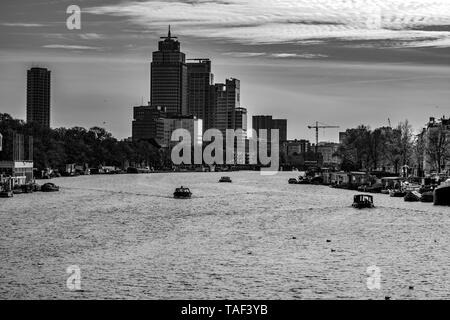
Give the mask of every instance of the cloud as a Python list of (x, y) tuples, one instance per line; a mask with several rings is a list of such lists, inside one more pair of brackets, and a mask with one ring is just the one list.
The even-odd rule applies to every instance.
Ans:
[[(344, 0), (229, 0), (225, 1), (201, 0), (148, 1), (130, 1), (117, 4), (87, 8), (83, 11), (92, 14), (123, 17), (144, 28), (162, 32), (171, 23), (175, 32), (179, 35), (223, 39), (246, 44), (272, 44), (305, 41), (329, 41), (340, 39), (348, 41), (361, 40), (443, 40), (450, 39), (450, 31), (446, 28), (435, 30), (427, 30), (427, 26), (450, 26), (450, 0)], [(438, 45), (442, 42), (437, 41), (432, 45)]]
[(97, 33), (86, 33), (84, 34), (80, 34), (80, 38), (84, 40), (97, 40), (105, 38), (103, 37), (105, 36)]
[(224, 54), (225, 55), (240, 58), (252, 57), (263, 56), (267, 54), (263, 52), (227, 52), (222, 54)]
[(77, 50), (99, 50), (102, 48), (89, 46), (73, 45), (67, 45), (53, 44), (51, 45), (46, 45), (42, 46), (43, 48), (56, 49)]
[(26, 28), (35, 27), (43, 27), (48, 26), (44, 24), (32, 23), (1, 23), (0, 25), (8, 27), (28, 27)]
[(291, 58), (308, 59), (325, 58), (329, 56), (322, 54), (317, 54), (305, 53), (301, 54), (293, 53), (275, 53), (271, 55), (271, 56), (275, 58)]

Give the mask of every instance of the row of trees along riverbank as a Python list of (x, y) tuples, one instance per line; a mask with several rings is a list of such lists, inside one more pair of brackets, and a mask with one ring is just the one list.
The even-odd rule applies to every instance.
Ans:
[(159, 167), (163, 158), (157, 148), (148, 142), (139, 142), (119, 141), (103, 128), (97, 127), (86, 129), (81, 127), (65, 128), (58, 128), (54, 129), (41, 127), (32, 123), (28, 124), (21, 120), (13, 119), (10, 115), (0, 113), (0, 131), (3, 136), (4, 143), (3, 150), (0, 154), (0, 160), (12, 160), (13, 147), (12, 138), (14, 134), (20, 134), (33, 137), (33, 158), (35, 168), (42, 170), (46, 168), (51, 168), (64, 170), (66, 165), (70, 163), (83, 164), (87, 163), (92, 167), (97, 167), (100, 165), (108, 165), (122, 167), (126, 162), (140, 164), (144, 164), (155, 167)]
[(340, 157), (341, 161), (341, 169), (345, 171), (353, 171), (363, 169), (368, 171), (392, 169), (397, 175), (403, 166), (408, 166), (412, 168), (416, 168), (419, 174), (423, 173), (424, 164), (428, 164), (433, 170), (439, 173), (444, 169), (447, 161), (450, 161), (450, 132), (442, 126), (434, 128), (430, 131), (425, 129), (418, 134), (414, 134), (413, 128), (406, 119), (404, 122), (399, 123), (397, 127), (381, 127), (372, 130), (370, 127), (362, 125), (356, 128), (348, 129), (343, 142), (340, 146), (336, 155)]

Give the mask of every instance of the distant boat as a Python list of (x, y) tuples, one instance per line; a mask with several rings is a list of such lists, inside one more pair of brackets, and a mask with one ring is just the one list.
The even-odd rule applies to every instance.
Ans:
[(389, 193), (390, 197), (404, 197), (406, 196), (406, 192), (402, 190), (396, 189), (398, 190), (390, 190)]
[(352, 205), (353, 207), (358, 209), (369, 208), (374, 208), (373, 197), (374, 196), (364, 194), (354, 195), (354, 201)]
[(219, 181), (219, 183), (232, 183), (232, 181), (230, 177), (228, 177), (224, 176), (226, 177), (221, 177)]
[(60, 188), (54, 184), (52, 183), (47, 183), (43, 185), (42, 184), (41, 191), (44, 192), (58, 192)]
[(421, 196), (419, 192), (413, 191), (409, 191), (404, 197), (405, 202), (419, 202), (421, 198)]
[(15, 194), (11, 191), (1, 191), (0, 194), (0, 198), (12, 198), (14, 195)]
[(435, 205), (439, 205), (446, 206), (444, 205), (450, 206), (450, 179), (448, 179), (448, 180), (434, 190), (434, 203)]
[(427, 192), (423, 193), (420, 199), (421, 202), (432, 203), (434, 202), (434, 194), (431, 190), (431, 192)]
[(190, 199), (192, 196), (192, 194), (189, 188), (185, 188), (182, 186), (181, 188), (177, 188), (174, 193), (174, 198), (177, 199)]

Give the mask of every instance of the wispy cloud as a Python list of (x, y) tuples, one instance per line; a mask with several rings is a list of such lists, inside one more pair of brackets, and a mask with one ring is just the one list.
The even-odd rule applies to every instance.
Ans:
[(1, 26), (10, 27), (24, 27), (28, 28), (39, 27), (44, 27), (48, 25), (36, 23), (0, 23)]
[(226, 52), (222, 54), (233, 57), (242, 58), (253, 57), (262, 56), (266, 55), (266, 53), (262, 52)]
[(303, 54), (291, 53), (275, 53), (271, 55), (271, 56), (275, 58), (293, 58), (304, 59), (308, 59), (325, 58), (329, 56), (322, 54), (321, 54), (301, 53)]
[(68, 45), (56, 44), (52, 44), (50, 45), (46, 45), (42, 46), (43, 48), (54, 49), (76, 50), (99, 50), (102, 48), (90, 46), (74, 45)]
[(442, 40), (450, 39), (450, 32), (444, 28), (443, 30), (427, 30), (426, 26), (450, 26), (450, 0), (344, 0), (228, 0), (200, 0), (148, 1), (129, 1), (118, 4), (86, 8), (86, 13), (109, 15), (127, 18), (144, 28), (161, 30), (171, 23), (179, 35), (216, 38), (251, 44), (278, 43), (342, 39), (347, 41), (360, 40), (396, 40), (435, 40), (432, 46), (440, 46)]

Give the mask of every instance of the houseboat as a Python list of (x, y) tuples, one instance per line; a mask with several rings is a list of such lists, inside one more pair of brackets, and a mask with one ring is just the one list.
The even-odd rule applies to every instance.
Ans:
[(448, 179), (441, 185), (434, 190), (434, 203), (435, 205), (450, 206), (450, 179)]

